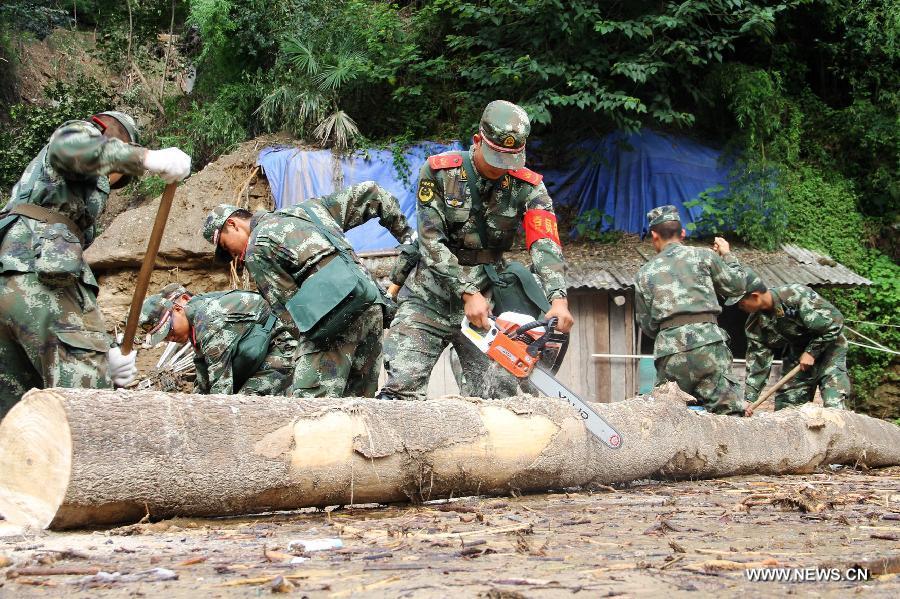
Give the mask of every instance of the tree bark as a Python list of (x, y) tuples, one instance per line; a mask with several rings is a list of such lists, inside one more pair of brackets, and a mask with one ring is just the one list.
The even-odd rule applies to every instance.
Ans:
[(900, 426), (851, 412), (809, 406), (746, 419), (691, 412), (684, 406), (685, 395), (669, 384), (646, 397), (595, 407), (624, 437), (621, 449), (609, 449), (593, 438), (565, 402), (545, 398), (517, 397), (496, 401), (449, 397), (423, 402), (397, 402), (366, 399), (301, 400), (275, 397), (211, 396), (141, 392), (61, 389), (32, 390), (9, 413), (0, 426), (0, 513), (12, 524), (58, 529), (136, 521), (148, 513), (153, 517), (230, 515), (350, 503), (416, 501), (476, 494), (498, 495), (622, 482), (655, 476), (700, 478), (752, 473), (807, 473), (826, 463), (864, 464), (871, 467), (900, 464)]

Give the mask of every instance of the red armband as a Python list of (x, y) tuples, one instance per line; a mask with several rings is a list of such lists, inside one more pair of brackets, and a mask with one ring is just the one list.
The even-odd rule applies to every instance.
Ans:
[(557, 219), (554, 213), (550, 211), (537, 209), (533, 209), (525, 212), (524, 219), (524, 223), (526, 238), (526, 248), (529, 249), (534, 242), (540, 239), (547, 238), (551, 240), (558, 245), (561, 246), (558, 229)]

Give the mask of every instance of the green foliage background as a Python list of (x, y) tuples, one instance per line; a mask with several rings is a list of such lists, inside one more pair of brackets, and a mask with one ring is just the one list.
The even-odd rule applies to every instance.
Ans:
[[(335, 149), (403, 144), (420, 138), (469, 138), (485, 103), (500, 96), (525, 106), (532, 118), (535, 132), (551, 150), (616, 129), (656, 128), (692, 135), (727, 149), (733, 177), (728, 190), (709, 190), (697, 199), (707, 214), (699, 232), (732, 234), (765, 249), (790, 241), (826, 253), (874, 281), (872, 289), (828, 292), (849, 319), (897, 325), (900, 312), (897, 230), (900, 175), (900, 0), (741, 0), (596, 2), (584, 0), (331, 0), (130, 0), (124, 4), (107, 0), (9, 0), (0, 9), (0, 106), (8, 126), (0, 132), (0, 189), (8, 189), (55, 121), (90, 112), (104, 97), (78, 90), (47, 90), (52, 107), (10, 106), (9, 83), (15, 75), (15, 48), (10, 35), (44, 36), (50, 26), (97, 28), (108, 63), (122, 67), (127, 50), (152, 45), (158, 32), (167, 31), (174, 10), (176, 32), (200, 42), (181, 51), (198, 69), (195, 92), (165, 101), (166, 114), (148, 128), (155, 143), (180, 145), (192, 153), (197, 168), (241, 141), (261, 133), (283, 131)], [(878, 415), (900, 417), (900, 406), (883, 399), (886, 383), (897, 384), (897, 363), (884, 354), (854, 349), (851, 354), (857, 397)], [(602, 242), (612, 238), (599, 232), (604, 215), (591, 214), (576, 223), (584, 237)], [(900, 329), (860, 325), (862, 332), (898, 349)]]

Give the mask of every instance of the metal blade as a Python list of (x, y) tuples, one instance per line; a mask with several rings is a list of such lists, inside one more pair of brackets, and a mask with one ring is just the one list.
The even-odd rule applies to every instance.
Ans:
[(536, 366), (527, 380), (542, 394), (549, 397), (557, 397), (565, 400), (576, 409), (578, 415), (583, 421), (588, 430), (607, 446), (613, 449), (619, 449), (623, 443), (620, 435), (584, 401), (566, 387), (540, 366)]

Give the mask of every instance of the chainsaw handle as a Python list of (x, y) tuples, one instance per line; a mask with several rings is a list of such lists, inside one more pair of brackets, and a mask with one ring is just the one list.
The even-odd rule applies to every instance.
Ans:
[[(536, 320), (517, 327), (516, 326), (515, 333), (518, 334), (523, 333), (537, 328), (546, 327), (550, 326), (548, 321), (542, 320)], [(552, 331), (552, 327), (550, 330)]]
[(554, 333), (558, 325), (558, 317), (552, 317), (546, 321), (546, 326), (548, 336), (549, 335)]
[(499, 333), (499, 330), (493, 318), (490, 317), (491, 326), (484, 335), (477, 329), (473, 327), (471, 323), (465, 315), (463, 318), (460, 327), (461, 332), (473, 342), (482, 352), (487, 353), (491, 344)]
[[(515, 336), (528, 342), (528, 354), (537, 357), (546, 345), (549, 340), (553, 337), (558, 320), (555, 316), (547, 320), (537, 320), (517, 327), (514, 331)], [(523, 333), (538, 328), (544, 328), (544, 331), (538, 339), (529, 342), (527, 341), (527, 337), (520, 337)]]

